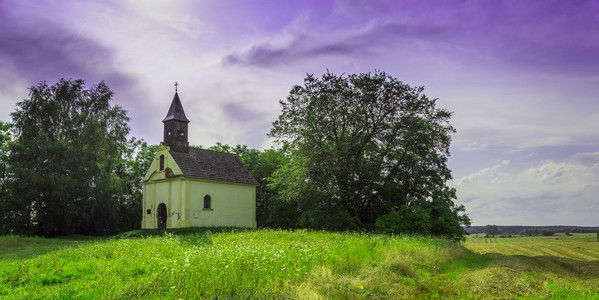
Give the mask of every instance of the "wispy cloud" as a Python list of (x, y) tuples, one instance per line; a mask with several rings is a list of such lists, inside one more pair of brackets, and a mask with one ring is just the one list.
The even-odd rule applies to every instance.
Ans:
[(455, 183), (459, 186), (460, 186), (471, 183), (477, 178), (485, 176), (491, 174), (497, 170), (501, 167), (509, 164), (510, 160), (503, 160), (503, 161), (493, 166), (484, 168), (478, 171), (467, 176), (464, 176), (456, 180)]

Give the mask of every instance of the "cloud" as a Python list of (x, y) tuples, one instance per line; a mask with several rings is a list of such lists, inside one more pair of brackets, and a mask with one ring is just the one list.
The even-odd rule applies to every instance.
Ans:
[(322, 43), (315, 41), (313, 37), (300, 35), (294, 36), (292, 41), (284, 45), (274, 45), (269, 42), (252, 46), (249, 50), (239, 53), (232, 53), (225, 56), (222, 60), (223, 65), (245, 65), (263, 67), (269, 67), (275, 65), (292, 63), (307, 59), (314, 59), (321, 57), (340, 55), (371, 54), (376, 54), (357, 45), (354, 40), (344, 40), (333, 42)]
[(123, 91), (135, 84), (135, 79), (125, 72), (119, 70), (113, 51), (82, 32), (77, 24), (70, 26), (58, 22), (80, 15), (69, 10), (65, 12), (74, 14), (67, 16), (58, 7), (66, 3), (50, 3), (43, 1), (12, 1), (0, 1), (0, 104), (3, 108), (0, 112), (0, 120), (10, 121), (10, 113), (18, 101), (28, 98), (28, 88), (38, 84), (43, 81), (53, 84), (60, 78), (84, 79), (89, 87), (104, 80), (115, 93), (115, 100), (121, 95)]
[[(598, 225), (596, 216), (599, 212), (597, 204), (597, 195), (599, 195), (599, 152), (584, 152), (571, 155), (559, 161), (542, 161), (533, 166), (518, 171), (514, 169), (502, 173), (501, 180), (491, 184), (494, 180), (493, 176), (488, 176), (499, 169), (501, 163), (461, 178), (455, 184), (458, 194), (458, 201), (465, 204), (467, 211), (477, 225), (493, 224), (518, 225), (554, 225), (561, 224), (594, 226)], [(469, 185), (465, 183), (476, 180), (476, 184)]]
[[(599, 52), (599, 37), (594, 33), (599, 31), (599, 23), (594, 16), (599, 12), (599, 5), (590, 1), (573, 3), (558, 1), (548, 4), (544, 1), (504, 1), (500, 2), (444, 1), (424, 5), (418, 1), (387, 2), (383, 1), (367, 2), (341, 1), (336, 3), (336, 10), (320, 22), (300, 22), (300, 26), (292, 24), (281, 29), (277, 34), (283, 33), (284, 37), (273, 35), (268, 39), (246, 45), (246, 50), (231, 52), (223, 57), (222, 62), (226, 65), (244, 65), (266, 67), (320, 57), (345, 56), (350, 58), (356, 56), (400, 56), (404, 53), (410, 53), (410, 57), (419, 56), (437, 59), (444, 57), (449, 61), (468, 65), (476, 61), (538, 70), (567, 72), (573, 74), (598, 74), (599, 58), (595, 53)], [(287, 40), (283, 44), (276, 40)]]
[(582, 190), (592, 186), (599, 186), (599, 152), (589, 152), (585, 153), (577, 153), (560, 162), (549, 161), (541, 163), (539, 166), (531, 167), (518, 174), (517, 179), (523, 182), (533, 183), (537, 182), (545, 186), (545, 189), (556, 189), (573, 191)]
[(473, 182), (474, 179), (487, 175), (494, 172), (502, 166), (508, 165), (511, 162), (508, 160), (503, 160), (503, 161), (493, 166), (489, 167), (487, 167), (478, 171), (467, 176), (464, 176), (456, 180), (455, 183), (459, 186), (467, 184)]
[(581, 165), (593, 168), (598, 167), (599, 167), (599, 152), (588, 152), (586, 153), (576, 153), (575, 155), (571, 156), (569, 160), (572, 163)]
[(59, 78), (83, 78), (90, 84), (95, 84), (102, 80), (106, 81), (112, 88), (126, 86), (133, 81), (130, 77), (114, 68), (114, 58), (111, 50), (90, 39), (76, 33), (76, 28), (67, 28), (58, 26), (46, 19), (39, 17), (41, 11), (33, 11), (32, 9), (40, 10), (45, 6), (30, 7), (26, 4), (14, 3), (8, 2), (0, 3), (0, 39), (2, 43), (0, 50), (0, 87), (7, 87), (20, 82), (30, 86), (43, 81), (53, 82)]
[(433, 37), (440, 37), (447, 33), (442, 27), (426, 24), (407, 24), (392, 22), (372, 20), (356, 28), (329, 28), (317, 27), (297, 29), (297, 25), (292, 25), (293, 29), (285, 30), (285, 34), (277, 40), (271, 40), (252, 45), (245, 51), (227, 54), (222, 60), (223, 65), (246, 65), (264, 67), (281, 64), (286, 64), (304, 60), (313, 60), (322, 57), (328, 58), (337, 56), (352, 57), (374, 57), (390, 51), (401, 52), (408, 48), (417, 48), (423, 46), (413, 41)]

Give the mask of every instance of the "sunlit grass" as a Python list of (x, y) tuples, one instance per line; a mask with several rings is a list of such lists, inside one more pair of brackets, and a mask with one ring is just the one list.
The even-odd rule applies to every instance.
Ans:
[[(524, 256), (510, 256), (499, 254), (478, 254), (457, 243), (445, 240), (421, 237), (376, 235), (378, 234), (271, 230), (187, 229), (179, 230), (177, 235), (157, 232), (131, 232), (109, 240), (63, 240), (67, 247), (58, 247), (60, 240), (11, 237), (0, 237), (0, 242), (9, 241), (0, 248), (0, 298), (19, 299), (44, 298), (95, 298), (110, 299), (133, 298), (200, 299), (224, 298), (241, 299), (357, 299), (361, 298), (386, 299), (528, 297), (592, 297), (599, 293), (597, 281), (599, 266), (593, 262), (574, 260), (541, 260)], [(42, 248), (51, 244), (56, 248), (34, 255), (21, 256), (27, 244), (31, 245), (36, 243)], [(4, 255), (9, 250), (16, 259)]]

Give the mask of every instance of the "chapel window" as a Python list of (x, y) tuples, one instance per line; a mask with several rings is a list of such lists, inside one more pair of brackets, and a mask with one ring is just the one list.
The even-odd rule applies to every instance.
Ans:
[(164, 155), (161, 155), (160, 158), (160, 169), (159, 169), (160, 171), (164, 170), (164, 162), (165, 158)]
[(209, 195), (205, 195), (204, 200), (204, 209), (210, 209), (211, 207), (211, 196)]

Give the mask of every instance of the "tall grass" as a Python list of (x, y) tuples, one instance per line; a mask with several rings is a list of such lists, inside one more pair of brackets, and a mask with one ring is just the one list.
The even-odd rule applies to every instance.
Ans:
[[(137, 234), (137, 238), (105, 240), (85, 243), (20, 260), (0, 259), (0, 297), (22, 299), (41, 298), (97, 298), (110, 299), (135, 298), (200, 299), (224, 298), (241, 299), (272, 299), (293, 298), (299, 299), (422, 298), (489, 297), (551, 295), (561, 294), (584, 296), (599, 292), (598, 288), (573, 280), (548, 279), (544, 284), (535, 279), (541, 274), (521, 268), (504, 273), (511, 265), (497, 265), (498, 260), (505, 264), (504, 258), (473, 253), (461, 245), (445, 240), (419, 237), (378, 235), (372, 234), (269, 230), (244, 231), (240, 230), (203, 231), (177, 235), (170, 234), (153, 236)], [(496, 289), (507, 276), (528, 283), (522, 290)], [(565, 289), (572, 283), (576, 284), (576, 289)]]
[(13, 235), (6, 235), (4, 236), (0, 236), (0, 260), (7, 260), (24, 259), (33, 257), (52, 251), (68, 247), (76, 246), (86, 242), (105, 239), (105, 237), (73, 236), (65, 238), (56, 238), (24, 237)]

